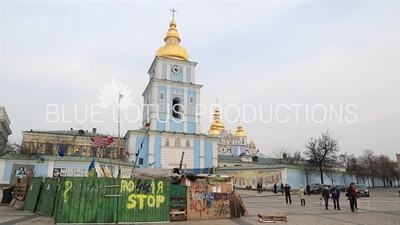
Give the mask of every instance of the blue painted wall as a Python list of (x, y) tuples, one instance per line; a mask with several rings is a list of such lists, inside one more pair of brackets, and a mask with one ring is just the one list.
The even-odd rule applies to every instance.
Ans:
[(140, 153), (139, 158), (143, 158), (143, 165), (139, 165), (139, 160), (138, 158), (137, 165), (141, 168), (147, 168), (148, 164), (148, 157), (149, 149), (148, 151), (149, 145), (149, 139), (147, 136), (144, 140), (144, 142), (142, 137), (136, 137), (136, 152), (140, 147), (140, 145), (142, 142), (143, 141), (143, 145), (141, 150)]
[(196, 133), (196, 123), (194, 122), (187, 122), (187, 133)]
[(5, 167), (3, 173), (3, 181), (1, 182), (10, 182), (11, 177), (11, 173), (15, 173), (15, 171), (12, 171), (12, 168), (14, 164), (18, 164), (33, 165), (35, 166), (34, 173), (35, 171), (35, 176), (40, 176), (47, 177), (48, 167), (48, 162), (41, 163), (37, 163), (34, 161), (26, 161), (24, 162), (20, 162), (16, 163), (12, 162), (7, 162), (5, 163)]
[[(196, 90), (188, 90), (187, 94), (188, 92), (187, 100), (186, 98), (187, 103), (192, 104), (196, 104)], [(190, 102), (190, 97), (193, 97), (193, 102)]]
[(303, 185), (304, 188), (306, 184), (304, 180), (304, 173), (303, 171), (291, 170), (286, 170), (287, 178), (287, 182), (292, 188), (293, 189), (298, 189), (300, 185)]
[(162, 119), (158, 118), (157, 121), (157, 122), (156, 130), (158, 130), (162, 131), (166, 129), (166, 121), (165, 121)]
[(160, 137), (155, 137), (154, 144), (154, 161), (155, 163), (154, 168), (160, 168), (161, 160), (161, 150), (162, 138)]
[(170, 120), (170, 131), (183, 132), (183, 124), (182, 119), (179, 119), (175, 118)]
[(193, 158), (194, 162), (194, 168), (200, 168), (200, 140), (194, 140), (194, 160)]
[[(162, 100), (166, 101), (164, 100), (166, 100), (167, 92), (167, 87), (165, 86), (159, 85), (158, 88), (158, 95), (157, 99)], [(161, 94), (162, 92), (164, 96), (163, 95), (163, 99), (161, 99)]]
[(213, 165), (212, 159), (213, 155), (213, 147), (212, 142), (204, 142), (204, 165), (205, 163), (204, 167), (212, 167)]

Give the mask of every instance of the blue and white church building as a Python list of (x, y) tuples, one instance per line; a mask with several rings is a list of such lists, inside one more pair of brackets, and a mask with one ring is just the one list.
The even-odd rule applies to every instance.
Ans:
[[(125, 134), (126, 148), (130, 155), (129, 161), (134, 161), (137, 156), (137, 166), (144, 168), (150, 167), (155, 168), (174, 168), (179, 166), (182, 154), (184, 151), (183, 168), (192, 169), (209, 168), (218, 165), (217, 159), (218, 153), (218, 137), (211, 135), (206, 135), (201, 132), (200, 120), (200, 107), (196, 107), (200, 104), (200, 92), (202, 85), (196, 83), (195, 68), (198, 63), (189, 61), (189, 56), (187, 52), (180, 44), (181, 40), (178, 32), (176, 28), (177, 24), (173, 19), (169, 25), (169, 29), (164, 39), (165, 45), (159, 48), (155, 55), (155, 58), (148, 71), (149, 79), (148, 83), (142, 95), (144, 100), (142, 127), (150, 123), (149, 129), (142, 128), (135, 130), (130, 130)], [(140, 147), (143, 142), (139, 155), (137, 154)]]

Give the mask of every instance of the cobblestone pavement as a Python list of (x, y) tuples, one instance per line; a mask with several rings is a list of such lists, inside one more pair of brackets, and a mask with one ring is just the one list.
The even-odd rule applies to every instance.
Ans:
[[(288, 225), (318, 225), (322, 224), (349, 225), (393, 225), (400, 224), (400, 198), (398, 192), (399, 188), (392, 188), (388, 189), (376, 189), (371, 191), (371, 197), (360, 197), (358, 200), (358, 209), (355, 213), (350, 211), (349, 203), (343, 195), (341, 199), (341, 211), (334, 210), (331, 201), (329, 210), (325, 210), (324, 203), (320, 203), (320, 195), (314, 195), (306, 196), (306, 206), (300, 206), (299, 198), (295, 195), (292, 196), (292, 204), (285, 204), (284, 195), (267, 192), (259, 194), (254, 191), (247, 191), (239, 190), (238, 192), (241, 196), (250, 214), (238, 219), (210, 220), (183, 222), (174, 222), (174, 224), (181, 225), (244, 225), (259, 224), (257, 215), (265, 213), (282, 213), (286, 215), (288, 219)], [(53, 219), (28, 212), (19, 210), (4, 205), (0, 207), (0, 224), (5, 225), (37, 225), (35, 224), (47, 225), (54, 224)]]

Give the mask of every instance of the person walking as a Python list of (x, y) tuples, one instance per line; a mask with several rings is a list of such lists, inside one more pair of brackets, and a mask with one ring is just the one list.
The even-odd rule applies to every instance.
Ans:
[(277, 183), (274, 183), (273, 191), (276, 195), (277, 193)]
[(346, 196), (349, 198), (351, 211), (354, 212), (356, 211), (354, 209), (356, 208), (355, 204), (356, 200), (356, 195), (354, 194), (356, 191), (354, 187), (354, 182), (352, 182), (348, 188), (347, 191)]
[(262, 183), (260, 180), (257, 185), (257, 189), (258, 193), (262, 193)]
[(332, 201), (333, 199), (334, 209), (340, 210), (339, 197), (340, 199), (340, 190), (336, 187), (335, 183), (330, 190)]
[(310, 191), (310, 186), (308, 183), (306, 186), (307, 194), (310, 195), (311, 189)]
[(328, 205), (330, 196), (330, 192), (327, 186), (325, 184), (323, 187), (322, 196), (325, 202), (326, 211), (327, 209), (328, 211)]
[(301, 206), (305, 206), (305, 194), (306, 194), (305, 190), (302, 185), (300, 185), (299, 192), (298, 194), (301, 201)]
[(281, 183), (281, 193), (284, 194), (284, 185), (285, 184)]
[(289, 201), (290, 204), (292, 204), (290, 192), (291, 188), (291, 186), (287, 184), (285, 184), (284, 190), (285, 194), (286, 203), (287, 205)]

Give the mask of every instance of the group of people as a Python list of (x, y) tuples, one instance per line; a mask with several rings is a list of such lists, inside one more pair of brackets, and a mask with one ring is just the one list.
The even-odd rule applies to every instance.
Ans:
[[(335, 210), (336, 208), (340, 210), (339, 200), (340, 196), (340, 190), (336, 188), (336, 185), (332, 185), (334, 186), (329, 190), (327, 186), (325, 184), (322, 193), (322, 198), (324, 199), (325, 203), (326, 210), (328, 210), (329, 200), (329, 198), (333, 199), (334, 207)], [(350, 203), (350, 207), (352, 212), (355, 212), (355, 210), (358, 210), (357, 203), (358, 194), (357, 191), (355, 187), (354, 188), (355, 184), (353, 181), (347, 189), (346, 194)]]
[[(328, 210), (329, 203), (329, 199), (332, 199), (333, 203), (334, 209), (341, 210), (339, 201), (340, 197), (340, 189), (334, 184), (330, 190), (327, 185), (323, 185), (322, 196), (321, 200), (323, 199), (325, 203), (326, 210)], [(350, 204), (351, 211), (354, 212), (359, 209), (357, 207), (357, 202), (358, 194), (353, 181), (348, 188), (346, 192), (347, 200), (349, 200)], [(291, 195), (290, 190), (291, 192), (291, 186), (287, 184), (283, 185), (281, 182), (281, 191), (285, 196), (286, 204), (292, 204)], [(305, 196), (310, 194), (310, 186), (307, 184), (306, 190), (301, 184), (299, 190), (298, 195), (301, 201), (301, 206), (305, 206)], [(276, 194), (278, 193), (277, 184), (275, 183), (272, 191)], [(261, 181), (257, 187), (259, 193), (262, 192), (262, 186)]]

